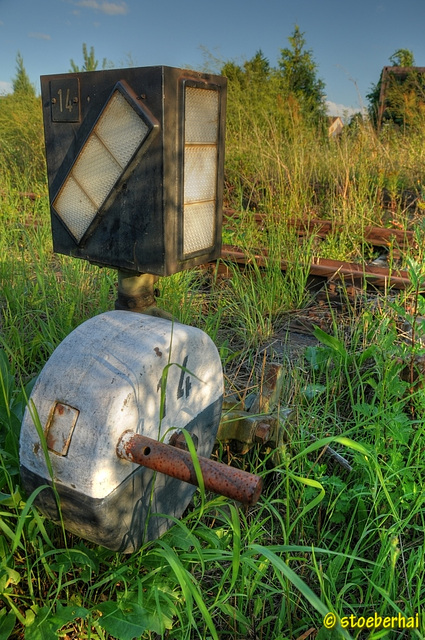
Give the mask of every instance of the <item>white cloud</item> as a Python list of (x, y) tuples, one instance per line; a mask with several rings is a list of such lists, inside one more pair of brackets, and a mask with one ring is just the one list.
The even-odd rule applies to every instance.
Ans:
[(28, 35), (28, 37), (38, 39), (47, 40), (51, 40), (51, 36), (47, 34), (36, 32), (30, 32)]
[(110, 2), (107, 0), (81, 0), (75, 3), (76, 5), (81, 7), (96, 10), (108, 15), (126, 15), (128, 12), (128, 5), (124, 2), (116, 3), (118, 2)]
[(360, 108), (352, 107), (326, 100), (327, 111), (328, 115), (333, 116), (340, 116), (341, 118), (347, 116), (349, 117), (360, 111)]
[(0, 95), (5, 95), (8, 93), (12, 93), (13, 89), (13, 87), (12, 83), (4, 81), (0, 81)]

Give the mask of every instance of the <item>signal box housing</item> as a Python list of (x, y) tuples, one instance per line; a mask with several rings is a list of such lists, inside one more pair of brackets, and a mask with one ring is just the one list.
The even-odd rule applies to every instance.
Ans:
[(226, 81), (224, 77), (168, 67), (159, 66), (45, 76), (41, 76), (41, 86), (54, 251), (118, 269), (163, 276), (218, 258), (221, 251), (221, 238), (226, 94)]

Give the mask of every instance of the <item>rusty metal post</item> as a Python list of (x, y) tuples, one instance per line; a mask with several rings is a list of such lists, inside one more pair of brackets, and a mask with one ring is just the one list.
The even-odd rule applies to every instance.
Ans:
[(143, 273), (141, 274), (129, 271), (122, 270), (118, 270), (118, 286), (117, 297), (115, 303), (115, 310), (126, 310), (145, 314), (173, 321), (172, 315), (156, 306), (155, 290), (154, 285), (158, 281), (159, 276)]
[[(198, 482), (191, 455), (189, 452), (135, 433), (131, 431), (127, 431), (122, 434), (117, 446), (117, 455), (122, 458), (197, 486)], [(260, 496), (262, 488), (262, 478), (249, 473), (203, 457), (197, 457), (202, 472), (205, 489), (230, 498), (247, 505), (252, 505), (256, 503)]]

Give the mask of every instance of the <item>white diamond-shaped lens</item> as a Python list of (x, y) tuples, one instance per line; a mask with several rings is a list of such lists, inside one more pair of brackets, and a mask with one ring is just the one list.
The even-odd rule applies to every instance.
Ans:
[(80, 241), (120, 177), (149, 132), (149, 127), (117, 89), (104, 108), (94, 128), (74, 163), (53, 204), (56, 211), (78, 242)]
[(219, 117), (219, 94), (216, 90), (189, 87), (185, 87), (185, 137), (184, 160), (184, 198), (183, 221), (183, 251), (185, 255), (208, 249), (214, 245), (215, 235), (215, 222)]
[[(65, 183), (55, 202), (55, 209), (61, 212), (61, 217), (75, 238), (81, 239), (97, 212), (96, 207), (74, 179), (70, 175)], [(77, 210), (78, 215), (74, 215)]]
[(72, 176), (92, 201), (97, 209), (101, 206), (105, 199), (117, 180), (122, 171), (122, 168), (95, 135), (91, 135), (88, 140), (82, 152), (77, 159), (72, 170)]
[(140, 146), (148, 132), (148, 127), (120, 93), (116, 91), (108, 103), (95, 129), (97, 135), (120, 165), (124, 168), (131, 159), (138, 147)]

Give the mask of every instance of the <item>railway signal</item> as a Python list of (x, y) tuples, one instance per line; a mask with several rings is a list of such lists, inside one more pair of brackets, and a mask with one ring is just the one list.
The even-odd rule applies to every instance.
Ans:
[[(118, 269), (118, 309), (95, 317), (80, 325), (57, 347), (37, 380), (24, 415), (20, 443), (21, 474), (25, 488), (30, 493), (36, 490), (36, 503), (47, 516), (63, 523), (68, 530), (116, 551), (131, 552), (162, 533), (183, 513), (197, 484), (247, 504), (254, 504), (261, 492), (261, 478), (209, 460), (219, 426), (223, 396), (223, 376), (218, 350), (203, 331), (164, 319), (126, 310), (143, 311), (154, 303), (153, 284), (156, 279), (213, 259), (220, 256), (226, 79), (165, 66), (41, 77), (53, 243), (54, 251)], [(182, 431), (193, 440), (188, 452), (180, 450)]]

